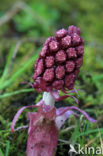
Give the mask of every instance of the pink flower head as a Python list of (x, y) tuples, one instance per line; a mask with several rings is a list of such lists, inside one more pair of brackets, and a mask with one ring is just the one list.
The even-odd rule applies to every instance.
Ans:
[[(76, 80), (81, 66), (83, 61), (84, 47), (84, 42), (81, 36), (80, 35), (81, 33), (79, 28), (75, 26), (69, 26), (67, 31), (63, 28), (57, 31), (55, 37), (50, 37), (46, 40), (42, 49), (40, 53), (39, 57), (35, 63), (35, 69), (34, 73), (33, 78), (35, 81), (33, 87), (38, 91), (46, 91), (48, 92), (54, 90), (60, 90), (69, 89), (69, 90), (73, 89), (75, 80)], [(67, 81), (67, 77), (71, 77), (69, 76), (74, 75), (68, 85)], [(62, 82), (60, 86), (58, 88), (58, 85), (56, 85), (61, 83), (59, 82)], [(43, 82), (44, 84), (44, 85), (42, 84)], [(39, 82), (38, 80), (39, 78)]]

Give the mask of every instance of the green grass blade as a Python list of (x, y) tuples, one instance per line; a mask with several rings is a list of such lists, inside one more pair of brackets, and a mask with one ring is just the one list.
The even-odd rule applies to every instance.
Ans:
[(1, 149), (0, 150), (0, 156), (4, 156), (4, 155)]
[(9, 154), (10, 142), (8, 140), (6, 146), (6, 151), (5, 156), (8, 156)]
[(9, 67), (11, 62), (12, 57), (15, 46), (13, 44), (10, 50), (9, 54), (6, 65), (5, 64), (5, 68), (4, 71), (0, 80), (0, 83), (3, 83), (5, 79), (8, 72)]
[(0, 136), (2, 133), (11, 132), (11, 130), (9, 129), (7, 130), (0, 130)]
[(77, 125), (77, 126), (74, 132), (72, 137), (73, 143), (74, 144), (75, 144), (77, 137), (78, 136), (80, 132), (79, 133), (80, 125), (80, 120), (79, 118)]
[(3, 89), (11, 84), (25, 72), (30, 65), (32, 65), (38, 56), (38, 54), (41, 48), (39, 48), (35, 56), (32, 56), (31, 59), (30, 59), (23, 65), (24, 66), (19, 69), (18, 70), (17, 72), (12, 75), (10, 79), (5, 82), (4, 85), (0, 86), (0, 90)]
[(85, 132), (77, 134), (79, 135), (75, 137), (77, 138), (76, 139), (79, 137), (88, 135), (94, 133), (101, 132), (99, 133), (103, 134), (103, 128), (101, 128), (99, 129), (89, 130)]
[(34, 89), (30, 88), (31, 89), (25, 89), (14, 91), (10, 93), (6, 93), (2, 95), (0, 95), (0, 99), (4, 98), (15, 95), (22, 93), (29, 92), (34, 92)]
[(103, 74), (101, 74), (93, 77), (93, 81), (95, 82), (99, 81), (103, 79)]

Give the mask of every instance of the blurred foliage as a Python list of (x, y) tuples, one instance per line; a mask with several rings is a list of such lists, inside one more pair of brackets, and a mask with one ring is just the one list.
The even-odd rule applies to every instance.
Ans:
[[(32, 82), (33, 68), (33, 63), (37, 57), (43, 43), (46, 37), (53, 35), (57, 29), (64, 27), (66, 28), (70, 25), (76, 25), (80, 27), (82, 31), (82, 34), (85, 40), (85, 49), (84, 62), (80, 73), (75, 85), (76, 88), (79, 89), (79, 107), (86, 111), (93, 117), (98, 119), (98, 123), (92, 124), (87, 121), (81, 116), (79, 120), (77, 120), (73, 117), (66, 121), (65, 125), (63, 126), (59, 136), (60, 139), (58, 145), (57, 152), (57, 156), (63, 156), (68, 154), (69, 146), (68, 141), (73, 144), (78, 143), (82, 146), (86, 144), (92, 144), (92, 147), (100, 146), (100, 136), (103, 137), (103, 94), (103, 27), (103, 21), (102, 23), (103, 15), (103, 0), (81, 0), (83, 1), (77, 0), (51, 0), (30, 0), (32, 1), (26, 0), (22, 1), (14, 0), (1, 0), (0, 9), (0, 151), (3, 155), (8, 149), (10, 156), (24, 156), (26, 152), (27, 130), (19, 131), (12, 135), (10, 129), (11, 122), (14, 116), (18, 109), (25, 105), (29, 105), (37, 103), (42, 97), (42, 93), (39, 94), (34, 91), (27, 85), (21, 85), (20, 83), (24, 81), (28, 81)], [(27, 110), (22, 113), (16, 126), (22, 126), (27, 124), (26, 114), (30, 111), (34, 110)], [(73, 99), (69, 98), (56, 104), (57, 106), (68, 105), (76, 105)], [(64, 132), (61, 132), (70, 126), (74, 126), (74, 128)], [(8, 142), (11, 144), (9, 149)]]
[(33, 3), (29, 3), (29, 5), (24, 4), (24, 9), (17, 15), (14, 17), (14, 21), (16, 25), (17, 30), (21, 32), (27, 32), (27, 35), (31, 37), (37, 37), (43, 35), (41, 36), (45, 35), (48, 35), (48, 32), (52, 31), (50, 32), (52, 33), (53, 26), (56, 26), (56, 22), (59, 17), (59, 13), (56, 9), (52, 8), (51, 9), (49, 13), (49, 7), (47, 6), (42, 2), (31, 2)]

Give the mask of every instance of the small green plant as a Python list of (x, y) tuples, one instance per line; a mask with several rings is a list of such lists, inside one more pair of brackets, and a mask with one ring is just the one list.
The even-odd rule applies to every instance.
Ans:
[(0, 147), (0, 156), (9, 156), (10, 143), (9, 141), (6, 141), (6, 149), (4, 153), (3, 152), (1, 149)]

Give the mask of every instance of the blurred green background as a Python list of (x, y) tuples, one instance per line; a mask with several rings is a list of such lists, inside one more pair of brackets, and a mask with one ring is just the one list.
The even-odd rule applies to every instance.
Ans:
[[(25, 105), (29, 105), (34, 104), (40, 100), (42, 96), (42, 93), (39, 94), (37, 93), (27, 85), (21, 85), (21, 82), (26, 81), (33, 82), (32, 78), (33, 72), (33, 65), (41, 49), (43, 43), (48, 36), (54, 35), (57, 30), (63, 27), (66, 28), (70, 25), (75, 25), (79, 27), (82, 31), (82, 35), (85, 41), (85, 49), (84, 60), (82, 68), (75, 86), (78, 89), (80, 89), (79, 94), (79, 108), (83, 109), (91, 116), (97, 119), (99, 123), (92, 124), (87, 121), (81, 116), (79, 120), (75, 120), (74, 116), (71, 119), (67, 120), (61, 131), (60, 130), (57, 152), (57, 156), (63, 156), (68, 155), (69, 143), (73, 144), (80, 143), (82, 147), (85, 145), (97, 147), (102, 145), (103, 141), (103, 83), (103, 0), (50, 0), (27, 0), (23, 1), (13, 0), (1, 0), (0, 3), (0, 156), (25, 156), (26, 152), (27, 130), (17, 131), (14, 135), (10, 133), (10, 128), (11, 122), (14, 116), (18, 109)], [(26, 113), (31, 110), (27, 110), (22, 113), (16, 126), (20, 126), (27, 125)], [(68, 99), (56, 105), (76, 105), (72, 99)]]

